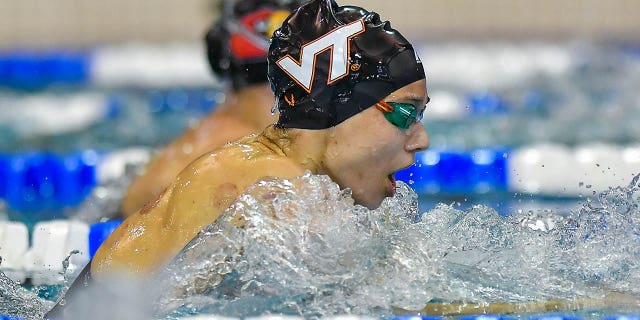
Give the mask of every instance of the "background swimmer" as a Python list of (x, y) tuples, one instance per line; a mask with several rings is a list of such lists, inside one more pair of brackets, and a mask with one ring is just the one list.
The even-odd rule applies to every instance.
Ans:
[[(116, 272), (147, 274), (163, 266), (206, 226), (212, 223), (249, 186), (267, 177), (293, 178), (309, 171), (314, 174), (327, 174), (343, 188), (351, 188), (355, 202), (371, 208), (378, 207), (384, 198), (395, 192), (394, 172), (413, 164), (415, 152), (428, 148), (428, 137), (419, 118), (428, 100), (423, 66), (410, 43), (377, 14), (358, 7), (340, 7), (331, 0), (315, 0), (297, 9), (274, 35), (269, 54), (269, 78), (276, 94), (280, 115), (277, 125), (269, 127), (259, 135), (250, 135), (202, 157), (185, 168), (157, 200), (128, 218), (105, 242), (95, 255), (91, 267), (95, 274), (102, 275)], [(400, 121), (388, 119), (385, 113), (396, 113)]]
[(277, 120), (276, 116), (272, 114), (273, 100), (266, 74), (267, 70), (267, 60), (268, 40), (290, 11), (299, 5), (299, 1), (253, 0), (241, 0), (234, 3), (227, 1), (222, 2), (221, 19), (212, 26), (205, 38), (209, 63), (214, 73), (232, 88), (227, 93), (225, 102), (195, 127), (188, 131), (161, 151), (148, 165), (144, 173), (132, 182), (121, 204), (121, 211), (126, 216), (131, 215), (148, 202), (153, 200), (170, 184), (178, 173), (191, 162), (206, 153), (247, 134), (260, 131)]

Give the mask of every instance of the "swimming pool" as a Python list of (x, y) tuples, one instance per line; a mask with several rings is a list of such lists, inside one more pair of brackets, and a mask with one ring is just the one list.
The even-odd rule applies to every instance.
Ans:
[[(432, 100), (424, 122), (432, 138), (432, 150), (419, 155), (419, 164), (401, 174), (420, 194), (417, 202), (397, 202), (385, 208), (395, 216), (410, 215), (415, 223), (417, 213), (423, 213), (423, 223), (392, 225), (389, 231), (357, 220), (341, 221), (336, 212), (347, 212), (363, 220), (361, 209), (350, 206), (337, 194), (324, 213), (342, 222), (367, 229), (342, 231), (342, 240), (370, 254), (367, 258), (337, 242), (302, 242), (305, 246), (342, 249), (333, 253), (333, 257), (342, 257), (352, 269), (363, 269), (340, 282), (330, 263), (323, 274), (310, 267), (309, 261), (321, 266), (320, 260), (301, 261), (294, 267), (325, 280), (319, 283), (301, 275), (271, 274), (261, 266), (253, 266), (253, 274), (268, 274), (271, 278), (258, 280), (288, 293), (264, 300), (258, 291), (250, 291), (251, 297), (230, 306), (220, 297), (207, 305), (178, 310), (182, 315), (211, 312), (231, 316), (251, 316), (270, 309), (291, 312), (297, 305), (307, 317), (355, 312), (390, 317), (391, 313), (371, 303), (371, 299), (390, 306), (392, 296), (409, 303), (407, 309), (434, 298), (454, 300), (466, 297), (519, 301), (527, 299), (574, 298), (573, 294), (595, 294), (587, 289), (573, 287), (573, 282), (605, 283), (617, 290), (631, 290), (637, 282), (633, 275), (638, 260), (633, 237), (622, 237), (635, 231), (621, 228), (622, 221), (633, 227), (638, 213), (631, 177), (638, 166), (638, 96), (634, 89), (640, 76), (638, 58), (624, 48), (614, 46), (533, 44), (529, 45), (456, 43), (422, 48), (425, 64), (435, 66), (428, 70)], [(130, 177), (148, 158), (150, 149), (163, 144), (225, 97), (209, 85), (215, 83), (191, 65), (181, 65), (195, 76), (175, 84), (147, 82), (160, 72), (145, 75), (145, 65), (119, 69), (112, 66), (129, 61), (127, 54), (138, 55), (151, 52), (128, 47), (105, 50), (92, 60), (83, 55), (64, 55), (72, 62), (66, 70), (66, 87), (28, 81), (14, 70), (45, 68), (35, 59), (4, 70), (13, 70), (0, 96), (2, 140), (0, 162), (0, 198), (5, 201), (7, 219), (27, 223), (27, 234), (36, 235), (34, 224), (54, 218), (78, 218), (89, 224), (65, 224), (66, 232), (88, 236), (90, 224), (111, 213)], [(597, 242), (570, 249), (575, 266), (557, 263), (563, 258), (547, 254), (544, 260), (554, 262), (556, 276), (533, 259), (554, 248), (547, 243), (568, 240), (555, 226), (568, 217), (586, 219), (590, 215), (614, 217), (622, 210), (624, 219), (611, 218)], [(408, 269), (391, 270), (382, 263), (400, 242), (422, 247), (429, 257), (447, 253), (446, 269), (404, 246), (396, 260), (415, 265)], [(271, 250), (272, 241), (252, 248), (266, 262), (288, 252)], [(575, 291), (563, 290), (558, 284), (540, 289), (531, 283), (532, 273), (541, 283), (554, 279)], [(62, 261), (73, 244), (46, 257), (50, 261)], [(87, 262), (87, 255), (73, 255), (70, 269)], [(164, 55), (172, 54), (193, 57), (187, 49), (170, 48)], [(365, 280), (389, 274), (395, 275), (382, 285)], [(438, 242), (424, 241), (425, 234), (449, 234)], [(322, 301), (326, 314), (307, 302), (310, 296)], [(611, 263), (590, 263), (589, 255), (611, 259)], [(400, 284), (424, 285), (422, 290), (406, 291)], [(592, 220), (588, 230), (577, 228), (587, 240), (594, 231)], [(299, 297), (292, 305), (282, 306), (283, 297)], [(53, 278), (41, 277), (40, 283), (60, 281), (55, 269)], [(254, 314), (237, 311), (250, 305), (256, 305)], [(326, 188), (336, 188), (328, 182), (307, 178)], [(529, 250), (521, 249), (526, 242), (544, 246)], [(14, 225), (10, 234), (24, 234), (25, 229)], [(44, 113), (61, 115), (59, 124)], [(513, 243), (520, 243), (521, 253), (514, 255)], [(623, 185), (622, 189), (601, 193), (611, 186)], [(321, 202), (309, 202), (307, 207), (323, 207)], [(384, 210), (372, 215), (385, 221)], [(309, 283), (322, 290), (308, 293)], [(267, 238), (290, 230), (276, 229)], [(626, 250), (605, 252), (612, 245)], [(22, 238), (25, 255), (30, 244)], [(46, 236), (30, 245), (50, 241)], [(335, 298), (322, 300), (318, 292)], [(507, 287), (496, 279), (509, 279)], [(569, 275), (574, 267), (583, 273)], [(16, 57), (5, 57), (4, 66)], [(240, 259), (237, 263), (251, 266), (248, 261)], [(466, 236), (466, 242), (459, 244), (461, 234)], [(378, 244), (357, 247), (360, 242)], [(496, 255), (488, 262), (486, 252)], [(440, 289), (425, 293), (424, 287)], [(182, 264), (179, 271), (194, 267)], [(281, 286), (275, 279), (294, 286)], [(25, 118), (32, 126), (20, 125)], [(111, 67), (89, 65), (100, 62)], [(86, 70), (77, 66), (87, 62)], [(5, 259), (3, 269), (12, 262)], [(318, 258), (324, 253), (313, 251)]]

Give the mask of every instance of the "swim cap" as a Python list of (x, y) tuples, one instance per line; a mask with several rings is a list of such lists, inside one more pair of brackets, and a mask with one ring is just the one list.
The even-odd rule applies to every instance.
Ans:
[(368, 108), (393, 92), (411, 83), (425, 78), (423, 67), (412, 46), (399, 32), (393, 29), (388, 21), (381, 21), (378, 14), (355, 6), (338, 6), (334, 0), (314, 0), (299, 8), (286, 19), (281, 28), (274, 33), (269, 51), (268, 75), (280, 114), (277, 126), (285, 128), (322, 129), (331, 127)]
[(228, 1), (222, 1), (221, 6), (221, 19), (212, 25), (205, 37), (208, 60), (212, 70), (217, 76), (230, 81), (235, 89), (241, 88), (253, 84), (267, 82), (267, 56), (270, 38), (274, 31), (290, 13), (294, 9), (299, 5), (299, 1), (291, 0), (241, 0), (232, 4)]

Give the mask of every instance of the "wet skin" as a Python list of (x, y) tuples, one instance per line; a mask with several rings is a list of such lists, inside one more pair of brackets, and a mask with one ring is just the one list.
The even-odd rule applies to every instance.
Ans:
[[(388, 122), (380, 110), (371, 107), (332, 128), (322, 130), (278, 129), (271, 126), (258, 135), (250, 135), (199, 158), (184, 169), (167, 189), (154, 201), (125, 220), (100, 247), (91, 263), (92, 272), (96, 277), (113, 272), (144, 275), (152, 272), (163, 266), (206, 226), (214, 222), (227, 207), (251, 185), (266, 178), (290, 178), (302, 175), (306, 170), (316, 174), (327, 174), (342, 188), (352, 188), (355, 202), (370, 208), (378, 207), (384, 198), (393, 194), (396, 182), (389, 175), (414, 163), (415, 153), (428, 147), (428, 137), (421, 122), (414, 123), (407, 131), (400, 129)], [(426, 80), (420, 80), (404, 87), (387, 96), (384, 101), (412, 103), (421, 111), (427, 101)]]
[(227, 142), (236, 140), (248, 134), (262, 131), (268, 125), (276, 122), (277, 117), (271, 114), (271, 109), (273, 105), (273, 97), (269, 84), (257, 84), (228, 94), (225, 102), (196, 126), (160, 151), (147, 166), (145, 172), (134, 180), (128, 189), (121, 204), (121, 212), (127, 217), (133, 214), (149, 202), (157, 198), (160, 193), (171, 184), (178, 174), (190, 163), (206, 153), (223, 146)]

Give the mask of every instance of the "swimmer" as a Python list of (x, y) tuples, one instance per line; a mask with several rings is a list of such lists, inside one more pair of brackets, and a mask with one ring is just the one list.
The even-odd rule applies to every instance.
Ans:
[[(397, 31), (375, 13), (351, 6), (338, 7), (334, 0), (313, 0), (294, 11), (273, 35), (268, 57), (268, 75), (280, 113), (276, 124), (268, 126), (262, 133), (249, 135), (198, 158), (178, 174), (174, 181), (157, 199), (127, 218), (108, 238), (98, 250), (89, 264), (67, 292), (67, 303), (83, 287), (114, 275), (148, 277), (171, 261), (199, 232), (212, 223), (250, 186), (266, 178), (292, 178), (309, 172), (328, 175), (343, 188), (351, 188), (355, 202), (370, 208), (378, 207), (385, 198), (395, 193), (393, 173), (414, 163), (415, 153), (428, 147), (428, 136), (420, 120), (428, 100), (424, 70), (411, 44)], [(54, 317), (63, 313), (65, 303), (59, 303), (46, 316)], [(237, 225), (243, 225), (240, 216)]]
[[(369, 208), (378, 207), (384, 198), (393, 195), (395, 187), (393, 173), (413, 163), (415, 153), (428, 147), (428, 135), (419, 120), (429, 99), (422, 65), (409, 42), (376, 14), (357, 7), (340, 7), (332, 0), (314, 0), (295, 11), (273, 36), (269, 52), (269, 76), (280, 113), (276, 124), (268, 127), (261, 133), (247, 136), (199, 158), (183, 170), (169, 187), (153, 202), (127, 219), (100, 247), (89, 267), (98, 281), (112, 274), (147, 276), (162, 268), (195, 236), (206, 226), (214, 222), (231, 203), (251, 185), (267, 177), (291, 178), (308, 172), (328, 175), (343, 188), (351, 188), (354, 201)], [(592, 305), (596, 302), (609, 300), (594, 299), (572, 303), (557, 302), (525, 304), (502, 304), (430, 303), (422, 310), (411, 311), (426, 314), (464, 314), (482, 312), (525, 312), (529, 310), (554, 310)], [(243, 223), (240, 216), (236, 218), (239, 226)]]
[(426, 131), (420, 120), (428, 99), (424, 69), (411, 44), (377, 14), (358, 7), (346, 6), (340, 7), (332, 0), (314, 0), (296, 10), (273, 35), (269, 52), (269, 79), (275, 94), (279, 115), (277, 123), (266, 128), (262, 133), (249, 135), (205, 155), (188, 165), (158, 198), (125, 220), (100, 247), (91, 263), (92, 273), (97, 280), (108, 274), (148, 275), (166, 265), (192, 239), (205, 227), (213, 222), (250, 186), (265, 178), (292, 178), (308, 172), (327, 175), (342, 188), (350, 188), (355, 202), (369, 208), (377, 208), (385, 198), (395, 193), (394, 173), (413, 164), (416, 152), (426, 149), (429, 143)]
[(221, 10), (222, 19), (213, 25), (207, 33), (205, 38), (208, 60), (214, 73), (233, 88), (226, 93), (225, 102), (193, 128), (159, 152), (148, 165), (144, 173), (131, 183), (120, 206), (120, 210), (126, 218), (154, 199), (170, 184), (181, 170), (198, 157), (221, 146), (225, 143), (239, 138), (250, 133), (260, 132), (267, 126), (276, 122), (277, 118), (271, 111), (273, 104), (273, 95), (269, 86), (267, 76), (267, 54), (270, 38), (273, 32), (299, 3), (297, 0), (241, 0), (232, 5), (225, 0)]

